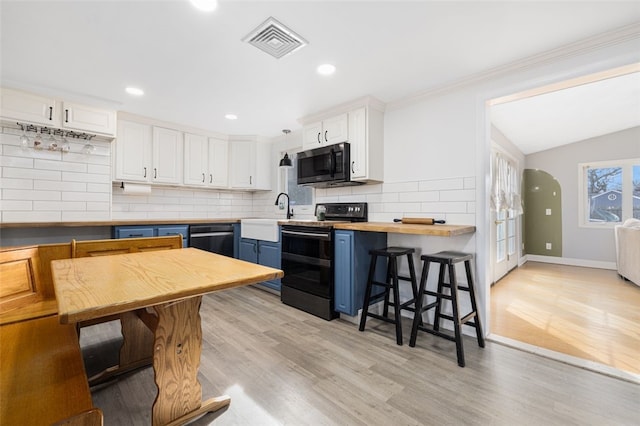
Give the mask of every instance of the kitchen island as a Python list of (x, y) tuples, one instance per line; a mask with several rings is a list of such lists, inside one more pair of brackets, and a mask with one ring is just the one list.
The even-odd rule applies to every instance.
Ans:
[(338, 230), (365, 231), (391, 233), (421, 235), (451, 237), (461, 235), (475, 233), (476, 226), (469, 225), (457, 225), (437, 224), (433, 225), (413, 224), (409, 224), (385, 222), (363, 222), (361, 223), (341, 223), (334, 225), (334, 229)]

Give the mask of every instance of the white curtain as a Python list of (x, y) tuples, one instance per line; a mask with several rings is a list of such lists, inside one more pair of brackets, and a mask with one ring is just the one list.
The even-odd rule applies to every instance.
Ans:
[(495, 153), (492, 165), (492, 187), (491, 196), (492, 208), (496, 211), (507, 210), (510, 217), (514, 217), (523, 213), (519, 181), (518, 171), (514, 164), (506, 157), (499, 153)]

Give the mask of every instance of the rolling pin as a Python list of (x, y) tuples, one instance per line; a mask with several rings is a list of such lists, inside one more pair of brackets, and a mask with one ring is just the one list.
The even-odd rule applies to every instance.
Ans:
[(441, 224), (445, 224), (445, 220), (438, 220), (431, 218), (404, 218), (400, 219), (394, 219), (394, 222), (400, 222), (404, 224), (421, 224), (426, 225)]

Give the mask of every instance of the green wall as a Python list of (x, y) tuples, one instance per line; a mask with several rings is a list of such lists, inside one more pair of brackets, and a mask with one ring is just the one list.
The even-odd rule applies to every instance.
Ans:
[[(523, 237), (525, 254), (562, 257), (562, 225), (561, 192), (560, 184), (555, 178), (545, 171), (536, 169), (525, 169), (523, 181), (524, 211), (524, 232)], [(551, 243), (551, 250), (546, 248), (546, 243)], [(551, 209), (551, 215), (546, 214), (546, 209)]]

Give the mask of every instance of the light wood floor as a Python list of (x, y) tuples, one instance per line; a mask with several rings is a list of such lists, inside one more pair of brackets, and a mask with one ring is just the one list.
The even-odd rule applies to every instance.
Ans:
[[(204, 296), (202, 309), (203, 345), (200, 378), (205, 397), (229, 394), (232, 399), (230, 407), (219, 416), (207, 415), (194, 424), (243, 425), (557, 425), (627, 425), (636, 424), (640, 386), (490, 342), (482, 350), (471, 337), (465, 340), (466, 368), (457, 367), (453, 342), (422, 333), (415, 348), (396, 345), (392, 325), (369, 319), (365, 333), (359, 332), (354, 324), (339, 320), (328, 322), (281, 304), (278, 296), (247, 286)], [(156, 392), (151, 368), (147, 368), (92, 391), (94, 404), (104, 411), (105, 425), (146, 425), (150, 423), (150, 408)], [(94, 370), (110, 356), (109, 348), (98, 343), (118, 330), (113, 322), (83, 329), (81, 337), (87, 370)], [(407, 318), (403, 328), (408, 341), (410, 324)]]
[(491, 333), (554, 351), (596, 362), (634, 373), (640, 373), (640, 287), (619, 278), (616, 271), (532, 262), (528, 262), (507, 275), (493, 286), (491, 292)]

